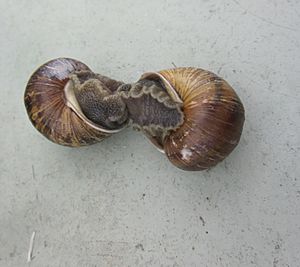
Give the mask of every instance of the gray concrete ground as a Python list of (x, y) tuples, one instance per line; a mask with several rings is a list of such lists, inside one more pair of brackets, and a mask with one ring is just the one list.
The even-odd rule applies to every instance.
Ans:
[[(299, 165), (300, 35), (300, 2), (296, 0), (248, 0), (132, 1), (66, 1), (0, 0), (0, 35), (1, 115), (0, 138), (0, 266), (27, 266), (27, 253), (31, 234), (36, 231), (32, 261), (29, 266), (248, 266), (300, 267), (300, 208)], [(143, 72), (179, 66), (196, 66), (214, 71), (229, 81), (243, 100), (246, 111), (245, 127), (239, 146), (225, 161), (209, 171), (199, 172), (184, 172), (174, 167), (140, 134), (129, 129), (93, 146), (75, 149), (58, 146), (44, 139), (30, 124), (23, 103), (24, 88), (31, 73), (43, 62), (61, 56), (73, 57), (83, 61), (95, 71), (127, 82), (136, 80)]]

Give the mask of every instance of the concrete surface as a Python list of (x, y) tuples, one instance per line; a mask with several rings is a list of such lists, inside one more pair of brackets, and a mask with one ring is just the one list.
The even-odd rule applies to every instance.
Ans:
[[(0, 35), (1, 115), (0, 150), (0, 266), (27, 266), (27, 253), (32, 232), (36, 230), (32, 266), (275, 266), (300, 266), (300, 188), (299, 184), (300, 112), (300, 83), (300, 2), (296, 0), (248, 0), (133, 1), (60, 1), (0, 0)], [(126, 81), (135, 81), (142, 72), (178, 66), (198, 66), (218, 73), (232, 84), (243, 101), (247, 112), (244, 132), (239, 146), (225, 161), (209, 171), (188, 173), (173, 167), (163, 155), (159, 154), (143, 136), (129, 129), (99, 144), (79, 149), (71, 149), (53, 144), (42, 137), (31, 125), (27, 117), (23, 103), (24, 88), (31, 73), (43, 62), (59, 56), (73, 57), (83, 61), (97, 72)]]

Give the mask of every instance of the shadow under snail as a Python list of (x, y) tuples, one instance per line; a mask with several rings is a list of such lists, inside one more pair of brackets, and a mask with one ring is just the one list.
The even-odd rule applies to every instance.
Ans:
[(197, 68), (177, 68), (155, 72), (145, 73), (136, 83), (126, 84), (92, 72), (86, 65), (76, 60), (67, 58), (60, 58), (49, 61), (36, 70), (29, 80), (25, 92), (25, 104), (29, 118), (37, 130), (53, 142), (63, 145), (76, 147), (95, 143), (123, 129), (130, 124), (135, 128), (143, 132), (158, 149), (165, 154), (174, 165), (185, 170), (204, 170), (216, 165), (232, 152), (239, 142), (244, 122), (244, 108), (238, 96), (227, 82), (213, 73)]

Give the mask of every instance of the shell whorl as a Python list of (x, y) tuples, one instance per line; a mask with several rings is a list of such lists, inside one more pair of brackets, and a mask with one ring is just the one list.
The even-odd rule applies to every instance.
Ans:
[[(154, 73), (146, 74), (141, 77), (146, 78), (159, 79), (170, 92), (175, 91), (183, 103), (184, 123), (175, 131), (171, 131), (169, 135), (165, 138), (162, 145), (165, 152), (170, 161), (179, 168), (186, 170), (201, 170), (209, 168), (221, 161), (235, 148), (239, 141), (242, 131), (244, 120), (244, 108), (238, 96), (228, 83), (224, 80), (211, 72), (195, 68), (175, 68)], [(178, 101), (177, 96), (173, 101)]]
[[(24, 98), (25, 104), (29, 118), (37, 130), (50, 140), (56, 143), (63, 145), (75, 147), (92, 144), (100, 141), (111, 134), (99, 130), (85, 122), (68, 104), (64, 90), (65, 86), (70, 79), (70, 75), (76, 72), (85, 71), (91, 71), (88, 66), (76, 60), (68, 58), (60, 58), (49, 61), (36, 70), (30, 78), (26, 87)], [(113, 85), (114, 80), (108, 80), (106, 84)]]

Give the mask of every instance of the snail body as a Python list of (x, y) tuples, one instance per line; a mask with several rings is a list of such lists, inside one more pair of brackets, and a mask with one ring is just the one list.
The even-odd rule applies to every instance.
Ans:
[[(88, 103), (94, 105), (91, 99), (91, 93), (87, 90), (92, 86), (100, 88), (105, 88), (107, 96), (117, 89), (122, 83), (94, 73), (84, 64), (76, 60), (68, 58), (59, 58), (50, 61), (38, 68), (33, 74), (29, 80), (25, 91), (24, 100), (28, 115), (35, 128), (47, 138), (52, 141), (58, 144), (75, 147), (92, 144), (100, 141), (114, 133), (120, 131), (126, 124), (126, 118), (124, 118), (121, 124), (112, 126), (98, 124), (87, 117), (78, 101), (79, 99)], [(77, 92), (74, 88), (78, 88)]]

